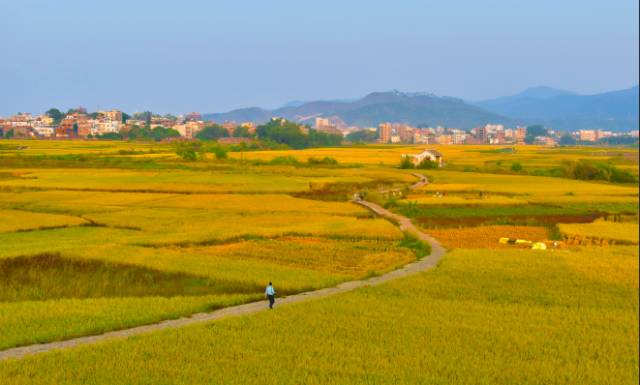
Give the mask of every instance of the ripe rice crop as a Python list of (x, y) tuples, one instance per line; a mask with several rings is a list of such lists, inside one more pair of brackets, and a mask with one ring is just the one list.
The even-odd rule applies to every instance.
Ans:
[[(637, 276), (637, 249), (620, 246), (532, 252), (497, 243), (499, 237), (546, 240), (546, 226), (565, 221), (590, 221), (598, 217), (636, 216), (638, 189), (634, 186), (521, 175), (508, 171), (514, 162), (521, 163), (524, 172), (555, 167), (565, 160), (592, 159), (606, 161), (637, 174), (637, 163), (611, 149), (553, 149), (536, 146), (371, 146), (231, 153), (228, 160), (179, 161), (172, 144), (76, 141), (3, 141), (0, 151), (0, 225), (0, 264), (4, 280), (0, 285), (0, 347), (61, 339), (148, 323), (262, 298), (265, 283), (273, 280), (280, 295), (316, 289), (389, 271), (415, 259), (418, 248), (392, 224), (351, 203), (319, 199), (350, 199), (355, 189), (368, 189), (370, 200), (380, 189), (401, 188), (417, 181), (411, 172), (425, 172), (431, 183), (402, 200), (388, 203), (432, 231), (450, 250), (438, 268), (428, 273), (325, 300), (278, 308), (274, 312), (97, 346), (0, 365), (0, 382), (15, 383), (244, 383), (494, 383), (630, 383), (638, 379), (630, 358), (637, 357)], [(398, 170), (400, 155), (419, 152), (430, 147), (443, 152), (447, 168), (434, 170)], [(49, 266), (17, 266), (11, 257), (57, 252), (65, 261)], [(302, 165), (269, 164), (277, 156), (296, 157)], [(308, 165), (310, 158), (336, 158), (337, 165)], [(618, 152), (633, 155), (638, 151), (622, 149)], [(18, 232), (25, 223), (31, 232)], [(493, 173), (452, 171), (466, 169)]]
[(560, 231), (566, 235), (602, 239), (616, 241), (630, 242), (631, 243), (638, 244), (638, 236), (640, 229), (638, 223), (625, 223), (611, 222), (602, 220), (598, 220), (592, 223), (580, 224), (567, 223), (567, 224), (559, 224)]
[(278, 308), (273, 311), (197, 326), (168, 331), (0, 364), (0, 376), (15, 385), (31, 384), (132, 383), (172, 384), (217, 383), (234, 384), (400, 384), (433, 383), (467, 384), (472, 383), (510, 384), (528, 383), (551, 384), (635, 384), (638, 380), (638, 249), (614, 247), (606, 249), (551, 250), (544, 254), (528, 250), (458, 250), (448, 253), (438, 268), (427, 273), (325, 299)]
[(578, 198), (586, 196), (601, 199), (616, 199), (620, 197), (638, 197), (638, 187), (625, 186), (560, 178), (514, 175), (504, 175), (470, 172), (462, 172), (438, 170), (425, 173), (433, 178), (431, 183), (421, 188), (422, 191), (434, 192), (441, 188), (446, 188), (446, 185), (451, 184), (455, 186), (456, 191), (462, 191), (459, 184), (466, 184), (478, 186), (471, 191), (482, 191), (488, 193), (510, 194), (520, 199), (554, 202), (557, 197), (562, 197), (566, 200), (571, 200), (572, 196)]
[(157, 296), (139, 297), (79, 298), (36, 301), (0, 302), (0, 350), (16, 346), (66, 339), (77, 336), (99, 334), (104, 332), (186, 316), (197, 312), (206, 311), (253, 301), (262, 298), (262, 293), (250, 295), (244, 294), (161, 297)]
[(132, 234), (136, 239), (138, 244), (165, 245), (184, 242), (204, 242), (208, 240), (220, 240), (247, 235), (277, 237), (293, 233), (318, 236), (356, 238), (399, 239), (403, 236), (392, 224), (382, 219), (361, 219), (357, 217), (301, 212), (221, 212), (202, 210), (141, 208), (113, 212), (89, 214), (87, 218), (99, 223), (114, 227), (134, 228), (143, 230), (137, 234)]
[(378, 274), (406, 264), (415, 259), (410, 251), (401, 249), (393, 242), (374, 240), (357, 240), (351, 241), (347, 239), (331, 240), (314, 237), (309, 238), (293, 237), (275, 239), (253, 240), (225, 245), (202, 247), (194, 247), (191, 251), (195, 253), (218, 258), (225, 258), (247, 260), (253, 260), (257, 262), (267, 261), (288, 266), (299, 267), (351, 276), (355, 278), (363, 277), (369, 273), (374, 273)]

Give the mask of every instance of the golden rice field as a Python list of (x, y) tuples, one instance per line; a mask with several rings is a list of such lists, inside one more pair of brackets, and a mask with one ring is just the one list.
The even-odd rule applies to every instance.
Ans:
[[(320, 201), (294, 197), (292, 193), (329, 183), (404, 183), (414, 181), (414, 177), (387, 168), (301, 169), (290, 167), (242, 167), (206, 162), (192, 169), (158, 167), (149, 169), (84, 167), (81, 160), (71, 157), (66, 168), (46, 167), (31, 169), (5, 167), (0, 174), (0, 261), (26, 255), (53, 253), (75, 260), (104, 261), (114, 266), (114, 274), (101, 278), (109, 284), (123, 280), (121, 264), (153, 269), (158, 272), (187, 274), (197, 281), (205, 279), (213, 283), (194, 294), (186, 295), (179, 291), (146, 295), (85, 298), (83, 293), (97, 273), (92, 271), (87, 278), (78, 281), (76, 298), (31, 298), (0, 302), (0, 334), (3, 347), (61, 339), (173, 318), (221, 306), (253, 300), (260, 296), (266, 282), (273, 279), (282, 295), (333, 285), (343, 281), (384, 273), (415, 259), (412, 250), (397, 246), (403, 235), (393, 224), (370, 215), (365, 209), (345, 201)], [(171, 146), (115, 143), (111, 146), (100, 143), (18, 141), (20, 156), (101, 155), (136, 151), (171, 152)], [(24, 277), (50, 283), (47, 288), (64, 284), (62, 277), (46, 273), (34, 265)], [(28, 288), (17, 279), (3, 289), (19, 292), (50, 290), (40, 287)], [(230, 285), (234, 290), (221, 290)]]
[(50, 228), (72, 226), (76, 226), (89, 223), (88, 221), (77, 217), (65, 215), (32, 212), (28, 212), (17, 210), (0, 210), (0, 218), (6, 218), (0, 224), (0, 232), (25, 231), (46, 228)]
[(638, 191), (637, 186), (621, 185), (616, 185), (567, 179), (532, 176), (521, 176), (449, 171), (437, 171), (432, 173), (426, 172), (427, 175), (433, 174), (434, 183), (423, 187), (424, 192), (436, 192), (442, 189), (451, 193), (456, 192), (483, 192), (487, 195), (497, 194), (510, 196), (533, 202), (553, 202), (560, 198), (567, 203), (572, 201), (581, 202), (594, 199), (605, 201), (626, 202), (638, 202)]
[(636, 244), (638, 244), (638, 236), (640, 229), (638, 223), (613, 222), (601, 220), (597, 220), (587, 224), (563, 224), (559, 225), (560, 231), (570, 236), (576, 236), (605, 239), (613, 241), (621, 241)]
[(409, 278), (323, 300), (283, 307), (275, 311), (221, 321), (213, 324), (157, 333), (124, 341), (107, 343), (0, 364), (0, 375), (13, 384), (147, 383), (164, 384), (220, 383), (231, 384), (353, 384), (480, 383), (503, 384), (525, 383), (556, 384), (632, 384), (638, 381), (638, 252), (634, 247), (559, 250), (545, 256), (533, 251), (486, 250), (460, 250), (449, 253), (438, 269)]
[(292, 151), (288, 150), (276, 151), (261, 151), (232, 154), (236, 159), (241, 158), (251, 160), (269, 161), (277, 157), (292, 156), (301, 161), (305, 161), (311, 157), (317, 158), (332, 157), (342, 163), (377, 165), (398, 165), (400, 154), (411, 153), (418, 153), (426, 148), (437, 150), (443, 154), (446, 162), (458, 166), (501, 168), (507, 169), (515, 162), (521, 163), (524, 168), (530, 170), (558, 165), (565, 160), (590, 159), (599, 161), (612, 162), (632, 171), (637, 175), (638, 169), (637, 149), (629, 148), (606, 149), (602, 148), (566, 148), (560, 149), (543, 146), (516, 146), (466, 145), (462, 146), (450, 145), (387, 145), (383, 146), (356, 146), (348, 148), (323, 148)]
[[(0, 361), (0, 384), (182, 384), (205, 383), (246, 384), (571, 384), (638, 383), (638, 186), (527, 175), (508, 171), (516, 161), (528, 172), (582, 159), (607, 162), (638, 175), (637, 148), (554, 148), (535, 146), (371, 146), (229, 153), (229, 159), (206, 158), (190, 163), (177, 158), (172, 144), (123, 142), (2, 140), (0, 150), (0, 349), (72, 338), (151, 323), (262, 299), (265, 283), (272, 280), (281, 296), (335, 285), (392, 271), (417, 258), (395, 224), (377, 217), (347, 200), (357, 192), (407, 217), (449, 249), (438, 267), (428, 272), (320, 300), (284, 306), (268, 312), (16, 360)], [(434, 170), (398, 170), (400, 154), (418, 152), (427, 147), (443, 152), (447, 168)], [(550, 242), (569, 237), (617, 240), (583, 246), (572, 243), (542, 251), (497, 242), (502, 237)], [(431, 183), (410, 192), (405, 187), (417, 180), (411, 172), (425, 173)], [(305, 162), (311, 157), (337, 159), (337, 166), (310, 166)], [(269, 164), (276, 157), (295, 157), (298, 165)]]

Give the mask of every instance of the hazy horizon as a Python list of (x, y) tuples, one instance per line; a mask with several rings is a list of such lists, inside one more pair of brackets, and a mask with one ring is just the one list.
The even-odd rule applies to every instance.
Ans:
[(481, 100), (519, 93), (528, 87), (545, 86), (589, 94), (628, 88), (638, 84), (638, 3), (625, 1), (600, 2), (586, 1), (515, 3), (502, 0), (479, 3), (466, 1), (456, 3), (405, 1), (390, 3), (370, 1), (303, 3), (293, 1), (217, 3), (189, 0), (176, 4), (163, 1), (112, 2), (95, 4), (72, 0), (53, 3), (36, 0), (3, 4), (4, 18), (0, 33), (3, 55), (0, 64), (0, 82), (4, 91), (0, 103), (0, 117), (22, 111), (38, 113), (52, 107), (118, 108), (129, 112), (147, 110), (160, 113), (217, 112), (252, 106), (275, 108), (293, 100), (343, 99), (361, 97), (373, 91), (420, 91), (472, 100)]

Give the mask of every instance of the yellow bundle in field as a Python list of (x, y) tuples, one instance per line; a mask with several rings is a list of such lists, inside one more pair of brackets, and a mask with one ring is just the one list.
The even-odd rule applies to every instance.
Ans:
[[(533, 249), (539, 250), (546, 249), (546, 245), (542, 242), (537, 242), (535, 243), (529, 240), (519, 239), (510, 238), (504, 237), (500, 237), (502, 238), (499, 238), (498, 242), (502, 244), (508, 244), (529, 245), (533, 245), (532, 248)], [(540, 246), (541, 243), (544, 246)]]
[(546, 244), (543, 242), (537, 242), (532, 245), (532, 250), (546, 250), (547, 248)]

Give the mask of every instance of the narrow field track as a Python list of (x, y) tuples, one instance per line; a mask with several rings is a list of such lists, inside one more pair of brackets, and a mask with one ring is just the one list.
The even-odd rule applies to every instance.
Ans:
[[(74, 338), (66, 340), (18, 347), (0, 351), (0, 361), (10, 359), (16, 359), (47, 352), (113, 340), (121, 339), (162, 330), (179, 328), (190, 325), (205, 323), (230, 317), (248, 315), (268, 310), (265, 300), (236, 306), (229, 307), (206, 313), (198, 313), (191, 316), (172, 320), (104, 333), (104, 334)], [(404, 232), (412, 235), (431, 246), (431, 254), (423, 259), (407, 264), (401, 268), (379, 276), (363, 280), (357, 280), (342, 283), (336, 286), (293, 295), (278, 299), (275, 306), (280, 306), (328, 297), (336, 294), (348, 292), (363, 287), (372, 286), (428, 270), (435, 267), (445, 253), (445, 249), (433, 238), (416, 228), (408, 218), (393, 213), (374, 203), (357, 199), (354, 203), (366, 207), (374, 213), (387, 219), (398, 225), (399, 229)], [(427, 178), (420, 174), (412, 174), (421, 179), (409, 187), (413, 189), (420, 187), (428, 183)]]

